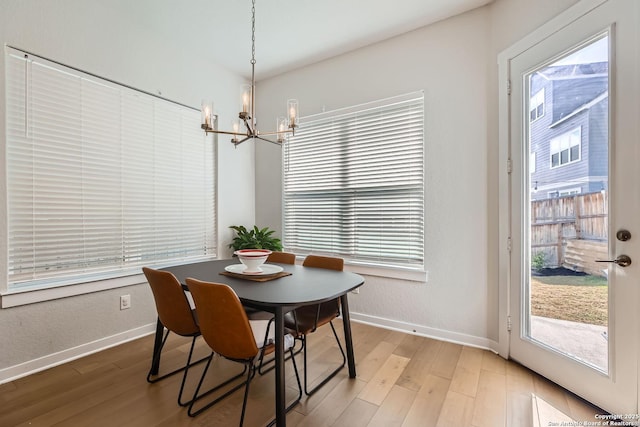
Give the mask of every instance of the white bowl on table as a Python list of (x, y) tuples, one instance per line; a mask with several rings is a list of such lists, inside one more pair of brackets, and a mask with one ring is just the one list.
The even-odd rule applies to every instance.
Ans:
[(235, 256), (236, 254), (241, 262), (241, 263), (245, 265), (244, 273), (258, 273), (262, 272), (261, 265), (264, 264), (268, 257), (272, 252), (271, 250), (261, 249), (242, 249), (234, 252)]

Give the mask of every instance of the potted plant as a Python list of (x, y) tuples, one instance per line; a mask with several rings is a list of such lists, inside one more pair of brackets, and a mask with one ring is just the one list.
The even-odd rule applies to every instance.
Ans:
[(247, 230), (244, 226), (229, 226), (236, 232), (236, 236), (228, 246), (234, 249), (234, 251), (241, 249), (266, 249), (274, 251), (281, 251), (282, 247), (281, 240), (271, 235), (276, 231), (274, 230), (270, 230), (268, 226), (261, 229), (254, 225), (252, 229)]

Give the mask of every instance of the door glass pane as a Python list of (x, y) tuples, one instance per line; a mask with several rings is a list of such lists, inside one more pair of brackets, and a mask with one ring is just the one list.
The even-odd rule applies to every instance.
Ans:
[[(539, 159), (535, 169), (528, 171), (529, 196), (525, 203), (529, 214), (528, 263), (524, 283), (528, 300), (524, 302), (526, 316), (523, 335), (531, 340), (605, 372), (608, 368), (608, 264), (596, 263), (595, 259), (608, 259), (608, 129), (609, 91), (608, 36), (604, 35), (556, 61), (539, 68), (527, 75), (525, 81), (529, 95), (524, 111), (540, 111), (529, 119), (527, 133), (529, 146), (522, 151)], [(537, 99), (539, 92), (544, 94), (544, 100)]]

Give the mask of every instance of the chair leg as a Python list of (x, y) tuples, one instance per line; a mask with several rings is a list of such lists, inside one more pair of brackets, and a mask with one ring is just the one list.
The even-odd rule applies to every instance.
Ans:
[(157, 378), (152, 379), (151, 377), (157, 375), (154, 368), (159, 365), (160, 356), (164, 347), (166, 341), (170, 332), (171, 331), (167, 330), (160, 344), (157, 348), (153, 349), (157, 351), (153, 355), (151, 367), (148, 373), (147, 378), (147, 382), (154, 383), (174, 374), (180, 371), (176, 370), (164, 375)]
[[(294, 347), (289, 349), (290, 355), (290, 359), (291, 359), (299, 391), (298, 396), (286, 409), (287, 412), (293, 408), (293, 407), (299, 403), (302, 397), (302, 387), (299, 374), (296, 363), (295, 359), (295, 355), (294, 351)], [(297, 351), (299, 353), (302, 349)]]
[(334, 336), (336, 340), (343, 359), (341, 364), (318, 384), (312, 389), (308, 390), (307, 362), (307, 350), (306, 335), (303, 335), (301, 339), (304, 352), (304, 388), (306, 396), (310, 396), (319, 390), (318, 389), (324, 385), (336, 375), (346, 364), (346, 356), (336, 331), (334, 326), (332, 322), (329, 322)]
[[(275, 368), (275, 359), (276, 358), (272, 357), (264, 362), (262, 355), (259, 361), (258, 368), (258, 372), (260, 375), (264, 375), (269, 372)], [(294, 342), (294, 346), (291, 350), (295, 350), (292, 353), (293, 355), (297, 355), (303, 350), (302, 346), (296, 350), (295, 349), (295, 340)], [(293, 356), (290, 355), (285, 358), (285, 362)], [(270, 366), (266, 368), (265, 366)]]
[(255, 374), (255, 369), (252, 363), (251, 365), (248, 370), (249, 370), (248, 375), (247, 373), (246, 385), (243, 400), (243, 404), (241, 412), (240, 422), (239, 427), (243, 427), (244, 418), (247, 404), (250, 385), (252, 379)]
[(151, 383), (155, 383), (180, 372), (188, 370), (188, 368), (194, 366), (207, 360), (209, 357), (205, 357), (194, 362), (190, 362), (192, 354), (197, 336), (192, 339), (191, 349), (188, 360), (186, 365), (182, 367), (167, 373), (160, 376), (153, 377), (158, 374), (154, 374), (154, 365), (156, 368), (159, 364), (159, 361), (161, 354), (170, 332), (168, 329), (165, 334), (161, 344), (156, 354), (153, 355), (152, 365), (147, 376), (147, 382)]
[(213, 351), (204, 369), (203, 373), (194, 393), (194, 397), (189, 403), (189, 407), (187, 412), (190, 417), (194, 417), (222, 400), (238, 390), (247, 383), (247, 380), (243, 381), (224, 393), (202, 407), (194, 411), (193, 409), (195, 402), (212, 393), (229, 384), (242, 376), (249, 371), (248, 375), (251, 377), (254, 376), (253, 369), (249, 369), (249, 365), (245, 363), (243, 371), (222, 383), (215, 386), (209, 390), (201, 394), (198, 394), (203, 383), (214, 355)]
[(203, 358), (197, 361), (192, 364), (191, 361), (193, 354), (194, 349), (196, 340), (197, 337), (193, 337), (187, 361), (187, 364), (184, 369), (184, 372), (178, 396), (178, 404), (183, 407), (189, 405), (191, 401), (182, 402), (182, 397), (187, 377), (190, 367), (206, 360), (210, 357), (208, 356)]

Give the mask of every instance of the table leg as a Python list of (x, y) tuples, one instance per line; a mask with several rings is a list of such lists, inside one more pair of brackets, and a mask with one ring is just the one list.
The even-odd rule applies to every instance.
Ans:
[(348, 296), (346, 293), (340, 297), (342, 309), (342, 313), (345, 343), (346, 345), (347, 356), (349, 375), (350, 378), (356, 378), (356, 373), (355, 358), (354, 353), (352, 339), (348, 301)]
[(275, 382), (275, 399), (276, 403), (275, 410), (276, 415), (275, 419), (277, 427), (286, 427), (286, 421), (285, 383), (284, 360), (284, 312), (282, 307), (276, 307), (275, 314), (275, 377), (276, 375)]
[(151, 375), (157, 375), (159, 371), (160, 358), (160, 354), (162, 343), (164, 331), (164, 326), (158, 317), (155, 335), (153, 352), (152, 357), (152, 365), (150, 371)]

